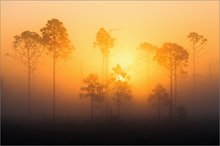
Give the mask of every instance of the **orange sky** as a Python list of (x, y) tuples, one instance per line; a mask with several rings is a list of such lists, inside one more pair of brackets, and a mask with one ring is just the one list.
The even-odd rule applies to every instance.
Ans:
[[(77, 91), (81, 85), (82, 78), (92, 72), (99, 74), (101, 71), (101, 54), (98, 48), (93, 48), (93, 42), (95, 41), (96, 33), (101, 26), (107, 29), (117, 29), (112, 32), (112, 36), (117, 39), (117, 44), (112, 50), (110, 60), (110, 67), (115, 66), (118, 62), (131, 76), (132, 82), (136, 93), (143, 93), (147, 90), (151, 90), (151, 86), (146, 88), (142, 86), (146, 81), (146, 72), (144, 59), (140, 57), (140, 53), (137, 52), (136, 47), (142, 42), (146, 41), (156, 46), (160, 46), (165, 42), (174, 42), (179, 44), (186, 48), (190, 46), (186, 37), (189, 32), (194, 31), (207, 37), (208, 43), (205, 50), (198, 67), (200, 71), (206, 73), (209, 61), (217, 63), (219, 55), (219, 1), (158, 1), (154, 2), (148, 1), (137, 1), (139, 2), (130, 1), (74, 1), (1, 1), (1, 55), (2, 69), (6, 76), (15, 82), (19, 82), (21, 77), (25, 76), (24, 67), (12, 59), (3, 55), (7, 52), (12, 52), (12, 48), (13, 36), (17, 35), (26, 30), (34, 31), (40, 33), (39, 31), (46, 23), (48, 19), (56, 18), (63, 22), (67, 30), (73, 45), (77, 48), (73, 52), (70, 60), (59, 62), (57, 73), (57, 86), (61, 89), (59, 92), (69, 91), (69, 96), (73, 94), (78, 95)], [(44, 81), (45, 86), (52, 86), (52, 60), (48, 55), (41, 59), (42, 63), (37, 72), (38, 74), (37, 79), (41, 85)], [(164, 83), (168, 81), (164, 68), (159, 66), (156, 62), (150, 62), (151, 68), (149, 71), (151, 75), (151, 83), (156, 84), (158, 81)]]

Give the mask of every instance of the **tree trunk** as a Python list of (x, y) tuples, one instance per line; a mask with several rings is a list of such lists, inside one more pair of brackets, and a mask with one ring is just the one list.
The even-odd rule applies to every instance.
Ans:
[[(147, 82), (148, 88), (150, 86), (150, 82), (149, 73), (149, 56), (148, 55), (150, 54), (147, 54), (147, 59), (146, 57), (147, 61), (147, 66), (146, 64), (147, 72)], [(150, 92), (149, 88), (145, 89), (148, 90), (145, 92), (149, 93)], [(148, 95), (149, 95), (149, 94), (148, 93)]]
[(28, 69), (27, 67), (28, 71), (28, 118), (30, 121), (31, 117), (31, 91), (30, 87), (31, 77), (30, 78), (31, 74), (31, 70), (30, 57), (29, 48), (28, 50), (28, 55), (27, 53), (28, 57), (27, 55), (28, 59)]
[(93, 97), (91, 97), (91, 119), (93, 123), (94, 119), (94, 102), (93, 104), (94, 100), (93, 102)]
[(118, 111), (117, 109), (118, 115), (118, 119), (120, 119), (120, 102), (119, 98), (120, 98), (118, 94)]
[[(102, 120), (104, 116), (104, 105), (105, 99), (104, 92), (104, 88), (102, 88), (102, 107), (101, 112), (101, 116)], [(105, 62), (105, 56), (103, 53), (102, 64), (102, 85), (104, 85), (104, 76)]]
[(173, 69), (172, 71), (173, 67), (171, 63), (171, 60), (170, 62), (170, 117), (172, 121), (173, 117), (173, 87), (172, 89), (173, 83), (172, 85), (173, 81), (172, 82), (173, 79)]
[(105, 94), (104, 99), (105, 105), (104, 109), (105, 107), (105, 116), (108, 117), (109, 117), (109, 111), (110, 113), (109, 108), (110, 110), (109, 105), (109, 98), (108, 100), (109, 94), (108, 84), (109, 76), (109, 59), (108, 52), (104, 52), (103, 57), (103, 84), (105, 87)]
[[(102, 64), (102, 83), (104, 86), (104, 77), (105, 63), (105, 55), (103, 53)], [(102, 94), (104, 93), (104, 87), (103, 89), (103, 93)]]
[(147, 81), (149, 84), (149, 56), (148, 55), (150, 54), (147, 54), (147, 59), (146, 57), (147, 63), (146, 67), (147, 69)]
[(110, 114), (109, 99), (109, 90), (108, 86), (109, 74), (109, 59), (108, 52), (105, 57), (106, 61), (105, 64), (106, 62), (105, 66), (106, 64), (105, 69), (105, 83), (106, 91), (105, 96), (106, 104), (106, 108), (107, 112), (106, 110), (107, 114), (106, 112), (108, 118)]
[[(105, 87), (105, 89), (104, 88), (103, 90), (103, 94), (102, 92), (104, 100), (103, 103), (104, 101), (104, 108), (103, 106), (105, 113), (105, 117), (108, 117), (108, 113), (109, 115), (108, 110), (108, 89), (107, 85), (108, 79), (108, 57), (107, 52), (105, 52), (103, 53), (103, 57), (102, 72), (102, 83)], [(105, 90), (105, 94), (104, 95), (104, 90)]]
[(103, 121), (103, 115), (104, 103), (104, 95), (102, 95), (102, 99), (103, 98), (101, 102), (101, 118)]
[(175, 68), (174, 72), (175, 70), (174, 75), (174, 115), (176, 116), (177, 100), (177, 66), (175, 63)]
[(53, 119), (55, 119), (55, 112), (56, 106), (55, 108), (56, 104), (56, 100), (55, 89), (55, 78), (56, 80), (55, 75), (55, 71), (56, 67), (55, 69), (56, 65), (56, 50), (54, 47), (53, 58), (53, 113), (52, 113), (53, 115)]
[(28, 69), (28, 118), (31, 119), (31, 90), (30, 86), (31, 80), (30, 75), (31, 77), (31, 68), (29, 64)]
[(0, 75), (1, 80), (0, 93), (1, 93), (0, 97), (1, 97), (2, 111), (3, 115), (2, 113), (2, 120), (6, 120), (7, 114), (7, 102), (5, 96), (6, 98), (6, 94), (4, 94), (8, 92), (7, 91), (4, 82), (5, 84), (3, 74), (4, 73), (0, 72), (1, 76)]
[(158, 96), (157, 99), (157, 107), (158, 117), (158, 121), (160, 121), (160, 100)]
[(195, 72), (195, 47), (193, 44), (193, 116), (195, 114), (196, 104), (196, 85)]
[(130, 119), (134, 118), (131, 116), (133, 116), (132, 103), (131, 99), (130, 98), (129, 105), (130, 111), (129, 109), (130, 113)]

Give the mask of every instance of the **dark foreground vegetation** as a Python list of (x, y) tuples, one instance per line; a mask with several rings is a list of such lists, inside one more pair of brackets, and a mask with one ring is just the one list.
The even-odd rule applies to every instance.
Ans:
[(63, 122), (59, 121), (53, 122), (49, 121), (27, 122), (10, 122), (2, 121), (2, 127), (1, 136), (2, 144), (196, 144), (200, 145), (204, 144), (209, 145), (213, 144), (218, 145), (219, 143), (219, 124), (218, 119), (201, 119), (199, 120), (194, 120), (170, 122), (166, 121), (157, 122), (153, 121), (143, 122), (144, 121), (134, 122), (122, 122), (117, 121), (107, 122), (98, 122), (92, 123), (88, 121), (86, 122)]

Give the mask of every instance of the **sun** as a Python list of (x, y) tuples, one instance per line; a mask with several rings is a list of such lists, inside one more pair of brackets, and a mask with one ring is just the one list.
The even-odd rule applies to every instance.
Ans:
[(119, 75), (116, 77), (116, 82), (120, 81), (125, 82), (125, 78), (123, 76)]

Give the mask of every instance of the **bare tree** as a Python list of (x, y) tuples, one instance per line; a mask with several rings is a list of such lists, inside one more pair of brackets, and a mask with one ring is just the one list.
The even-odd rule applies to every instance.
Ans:
[(187, 36), (187, 37), (191, 43), (192, 54), (193, 60), (193, 106), (195, 109), (196, 103), (196, 57), (199, 53), (204, 47), (206, 45), (207, 39), (202, 35), (197, 34), (199, 33), (194, 32), (190, 32)]
[(152, 91), (152, 95), (151, 93), (148, 99), (149, 103), (157, 110), (158, 119), (160, 120), (161, 114), (161, 108), (164, 107), (168, 106), (169, 104), (169, 95), (165, 88), (160, 84), (157, 84), (153, 90)]
[[(106, 93), (103, 102), (103, 105), (105, 100), (106, 104), (106, 110), (107, 114), (109, 111), (108, 94), (108, 88), (109, 72), (109, 57), (110, 49), (114, 47), (114, 39), (111, 37), (110, 32), (111, 31), (107, 32), (104, 28), (100, 28), (96, 35), (96, 39), (95, 46), (97, 46), (99, 47), (101, 52), (103, 56), (102, 69), (102, 84), (106, 87), (105, 90), (107, 91), (102, 91)], [(103, 113), (103, 107), (102, 109), (102, 115)]]
[(111, 81), (111, 90), (113, 94), (113, 98), (115, 101), (117, 105), (117, 111), (118, 119), (120, 119), (120, 112), (122, 101), (123, 99), (127, 99), (130, 100), (132, 96), (131, 89), (131, 85), (129, 84), (130, 76), (128, 76), (126, 72), (124, 72), (119, 64), (116, 64), (118, 65), (114, 68), (113, 69), (114, 73), (112, 74)]
[(94, 74), (90, 74), (89, 76), (84, 79), (83, 78), (83, 82), (88, 86), (81, 87), (81, 91), (80, 96), (82, 98), (90, 98), (91, 100), (91, 120), (94, 121), (94, 111), (95, 103), (100, 103), (101, 101), (101, 104), (103, 99), (102, 92), (102, 91), (104, 87), (101, 83), (99, 83), (98, 79), (98, 75)]
[[(184, 56), (188, 56), (187, 53), (183, 47), (177, 44), (173, 43), (164, 43), (162, 47), (157, 49), (156, 54), (154, 58), (155, 59), (162, 65), (166, 67), (166, 68), (169, 72), (170, 84), (170, 114), (171, 120), (173, 117), (173, 83), (173, 79), (175, 71), (179, 65), (180, 67), (183, 62), (184, 62), (186, 57)], [(181, 55), (184, 54), (183, 56)]]
[(41, 29), (43, 40), (44, 45), (52, 55), (53, 61), (53, 115), (53, 119), (55, 119), (55, 115), (56, 97), (56, 88), (55, 86), (56, 78), (55, 74), (56, 70), (56, 64), (59, 59), (61, 59), (68, 58), (71, 53), (72, 50), (74, 49), (68, 37), (67, 31), (62, 22), (57, 19), (51, 19), (53, 20), (48, 20), (48, 21), (45, 27)]
[(36, 68), (36, 66), (39, 61), (39, 59), (42, 54), (44, 49), (43, 48), (41, 44), (41, 37), (35, 32), (25, 31), (20, 34), (21, 35), (17, 35), (13, 38), (15, 39), (13, 43), (14, 47), (15, 54), (13, 55), (7, 53), (6, 55), (7, 55), (15, 59), (21, 63), (24, 64), (27, 70), (28, 82), (28, 110), (29, 120), (31, 117), (31, 76)]

